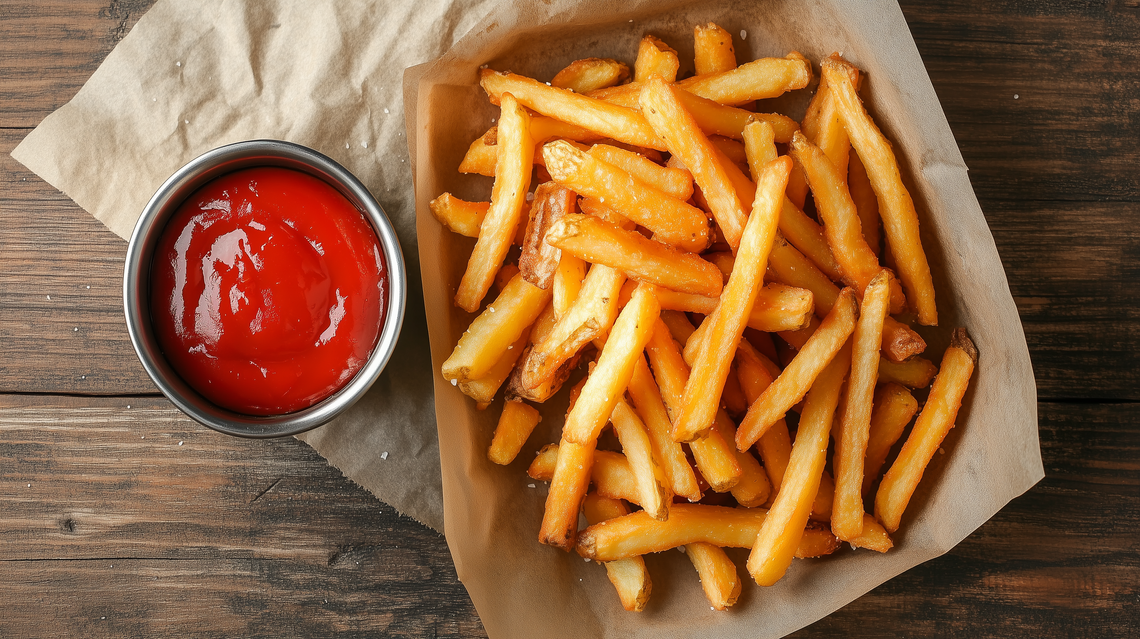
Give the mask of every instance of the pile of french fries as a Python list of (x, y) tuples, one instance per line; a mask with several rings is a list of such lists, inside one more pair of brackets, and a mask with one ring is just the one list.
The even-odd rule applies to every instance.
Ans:
[[(794, 560), (831, 554), (845, 543), (885, 553), (924, 470), (953, 424), (978, 356), (964, 329), (957, 328), (939, 367), (921, 356), (927, 345), (909, 324), (937, 325), (935, 295), (915, 209), (889, 142), (865, 110), (858, 93), (862, 72), (835, 53), (822, 61), (819, 85), (802, 121), (757, 109), (757, 101), (809, 87), (813, 65), (799, 53), (737, 65), (730, 34), (714, 24), (695, 27), (695, 75), (679, 80), (677, 51), (650, 35), (641, 40), (633, 68), (612, 59), (576, 60), (548, 82), (482, 68), (481, 86), (502, 112), (496, 125), (472, 143), (458, 170), (494, 177), (489, 202), (465, 202), (445, 192), (429, 205), (435, 217), (451, 231), (477, 238), (454, 303), (476, 316), (442, 367), (442, 374), (484, 410), (504, 386), (505, 403), (487, 456), (496, 464), (511, 464), (541, 418), (536, 408), (577, 375), (560, 440), (543, 448), (527, 470), (532, 478), (551, 482), (538, 540), (604, 563), (625, 609), (642, 610), (652, 588), (642, 555), (679, 547), (691, 558), (712, 608), (723, 610), (735, 603), (742, 583), (724, 547), (751, 548), (746, 568), (758, 585), (773, 585)], [(598, 449), (599, 436), (610, 426), (621, 451)], [(917, 412), (918, 416), (897, 455), (890, 454)], [(912, 392), (930, 387), (923, 410)]]

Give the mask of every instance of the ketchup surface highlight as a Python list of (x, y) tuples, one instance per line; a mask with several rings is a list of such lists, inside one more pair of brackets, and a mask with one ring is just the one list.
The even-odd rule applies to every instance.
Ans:
[(300, 410), (323, 400), (347, 384), (364, 365), (378, 339), (386, 308), (387, 272), (378, 238), (365, 216), (332, 186), (306, 173), (279, 167), (256, 167), (223, 175), (205, 184), (181, 205), (165, 228), (154, 253), (151, 271), (151, 318), (158, 341), (175, 371), (200, 394), (221, 407), (249, 415), (276, 415)]

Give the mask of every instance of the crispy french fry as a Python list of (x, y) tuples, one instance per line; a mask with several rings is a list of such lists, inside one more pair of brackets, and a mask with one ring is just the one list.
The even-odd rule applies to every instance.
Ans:
[(794, 136), (790, 154), (803, 169), (811, 189), (829, 246), (844, 276), (844, 282), (862, 292), (881, 269), (877, 256), (871, 251), (863, 237), (857, 211), (846, 188), (846, 175), (841, 173), (821, 150), (800, 133)]
[(978, 351), (962, 327), (953, 332), (950, 345), (945, 354), (938, 374), (933, 383), (926, 403), (898, 456), (883, 478), (875, 498), (875, 516), (890, 533), (897, 530), (903, 513), (929, 462), (954, 423), (978, 357)]
[(449, 193), (444, 193), (429, 203), (429, 207), (433, 215), (440, 223), (453, 232), (469, 237), (478, 237), (480, 226), (490, 206), (490, 202), (468, 202), (455, 197)]
[[(814, 307), (811, 292), (805, 289), (778, 283), (770, 283), (761, 287), (746, 321), (748, 327), (761, 331), (771, 332), (789, 330), (797, 330), (806, 326)], [(711, 314), (719, 301), (719, 297), (710, 297), (680, 293), (670, 290), (661, 289), (657, 292), (662, 309), (696, 313), (707, 315)]]
[(596, 199), (588, 197), (582, 197), (579, 201), (579, 206), (583, 214), (594, 216), (627, 230), (633, 230), (637, 228), (637, 224), (626, 217), (614, 209), (602, 203)]
[[(684, 545), (701, 542), (721, 547), (751, 548), (767, 513), (764, 508), (744, 509), (696, 504), (674, 504), (668, 521), (657, 521), (642, 511), (590, 526), (578, 536), (577, 552), (583, 557), (599, 561), (607, 561), (668, 550)], [(797, 551), (797, 556), (816, 556), (829, 553), (838, 547), (838, 541), (826, 530), (810, 527), (805, 532)]]
[(883, 269), (869, 284), (863, 298), (858, 321), (854, 333), (850, 376), (840, 429), (842, 435), (837, 441), (833, 466), (835, 473), (836, 487), (832, 512), (832, 531), (840, 540), (849, 541), (861, 534), (864, 509), (862, 494), (864, 462), (869, 434), (882, 335), (882, 323), (887, 314), (889, 303), (889, 271)]
[(694, 29), (694, 51), (695, 71), (697, 76), (728, 71), (736, 68), (737, 63), (731, 35), (724, 29), (711, 22), (706, 25), (697, 25)]
[(519, 267), (525, 280), (542, 289), (550, 288), (561, 257), (559, 249), (544, 241), (551, 227), (566, 215), (575, 213), (577, 197), (573, 191), (551, 182), (539, 185), (536, 189), (533, 202), (530, 209), (530, 220), (527, 226), (525, 238), (519, 260)]
[(586, 344), (609, 330), (617, 316), (617, 298), (625, 277), (622, 273), (608, 267), (598, 265), (591, 268), (582, 285), (581, 291), (570, 307), (557, 322), (546, 339), (536, 343), (522, 364), (521, 381), (525, 388), (535, 388), (552, 377), (559, 368)]
[[(737, 483), (729, 490), (740, 506), (748, 508), (760, 507), (767, 502), (772, 492), (772, 485), (759, 461), (748, 451), (733, 451), (741, 470), (740, 476)], [(722, 409), (718, 414), (713, 427), (725, 442), (733, 442), (735, 438), (735, 429), (734, 425)]]
[(700, 96), (734, 107), (754, 100), (778, 97), (788, 91), (806, 87), (812, 78), (811, 64), (800, 54), (794, 52), (783, 58), (762, 58), (723, 72), (696, 76), (677, 82), (678, 86)]
[(737, 433), (737, 448), (743, 450), (753, 445), (773, 423), (784, 416), (789, 409), (803, 397), (823, 368), (832, 360), (854, 330), (856, 310), (853, 290), (844, 289), (831, 312), (777, 378), (751, 406)]
[(918, 403), (907, 389), (897, 384), (889, 382), (880, 385), (876, 391), (864, 464), (864, 474), (861, 491), (864, 496), (868, 495), (892, 447), (898, 440), (918, 408)]
[(753, 545), (747, 564), (749, 572), (759, 585), (770, 586), (776, 583), (786, 571), (807, 525), (812, 504), (817, 494), (821, 475), (824, 469), (828, 440), (841, 389), (851, 362), (851, 350), (844, 347), (821, 372), (808, 392), (797, 435), (781, 487)]
[[(590, 473), (590, 479), (598, 495), (613, 499), (623, 499), (637, 505), (639, 498), (636, 479), (624, 454), (610, 451), (595, 450)], [(541, 481), (551, 481), (556, 470), (559, 448), (559, 444), (547, 444), (536, 456), (529, 467), (527, 473), (533, 479)]]
[(553, 285), (553, 297), (552, 301), (555, 317), (559, 319), (566, 313), (577, 297), (587, 273), (588, 263), (564, 252), (560, 257), (558, 269), (555, 274)]
[[(643, 610), (650, 596), (652, 588), (650, 577), (643, 558), (639, 556), (605, 563), (607, 574), (616, 591), (625, 610), (639, 612)], [(590, 525), (629, 514), (629, 508), (619, 500), (606, 498), (590, 492), (586, 497), (583, 504), (583, 510), (587, 521)]]
[(875, 518), (868, 514), (864, 513), (863, 518), (863, 531), (859, 536), (852, 539), (848, 542), (853, 548), (863, 548), (875, 551), (881, 553), (885, 553), (893, 547), (893, 542), (886, 530)]
[(682, 105), (674, 89), (658, 77), (645, 82), (639, 101), (643, 113), (650, 124), (665, 142), (668, 150), (689, 168), (722, 231), (732, 248), (738, 246), (744, 226), (745, 214), (740, 201), (721, 163), (716, 161), (715, 148)]
[(809, 217), (789, 199), (785, 197), (781, 210), (779, 230), (790, 243), (806, 256), (823, 272), (832, 280), (842, 280), (842, 272), (828, 244), (822, 227)]
[(724, 409), (735, 419), (743, 416), (747, 409), (748, 405), (744, 397), (736, 372), (735, 365), (731, 363), (729, 373), (727, 377), (722, 391), (721, 402)]
[(686, 554), (698, 572), (700, 582), (711, 607), (719, 611), (723, 611), (735, 604), (740, 594), (742, 585), (734, 563), (721, 548), (708, 543), (696, 542), (685, 546)]
[[(850, 144), (849, 139), (836, 110), (835, 102), (828, 87), (826, 79), (821, 77), (820, 84), (805, 114), (802, 124), (802, 131), (810, 142), (820, 148), (837, 169), (845, 178), (848, 172)], [(861, 79), (859, 71), (853, 66), (848, 66), (848, 72), (855, 89), (858, 90)], [(842, 59), (836, 53), (829, 57)]]
[(443, 377), (456, 383), (478, 379), (486, 375), (513, 343), (517, 341), (527, 327), (534, 322), (550, 299), (550, 292), (535, 287), (524, 280), (520, 275), (516, 275), (493, 302), (472, 322), (468, 329), (460, 338), (452, 354), (442, 365)]
[(634, 66), (634, 79), (639, 82), (644, 81), (655, 75), (661, 76), (666, 82), (675, 82), (679, 67), (679, 58), (677, 52), (659, 39), (646, 34), (640, 42), (637, 56)]
[(576, 93), (583, 93), (619, 84), (630, 77), (630, 71), (627, 65), (612, 59), (592, 58), (587, 58), (575, 61), (557, 73), (551, 81), (551, 86), (570, 90)]
[(658, 240), (696, 252), (703, 250), (708, 244), (708, 220), (700, 210), (656, 189), (608, 162), (601, 161), (563, 141), (554, 141), (542, 147), (548, 169), (554, 180), (582, 195), (597, 198), (600, 202), (617, 210), (623, 215), (653, 231)]
[(877, 256), (881, 254), (880, 223), (878, 211), (878, 202), (872, 187), (865, 167), (857, 154), (850, 154), (848, 173), (848, 189), (859, 215), (862, 234), (869, 247)]
[(866, 112), (847, 74), (845, 65), (833, 59), (823, 61), (823, 72), (851, 141), (863, 162), (879, 200), (879, 210), (900, 277), (906, 289), (908, 299), (918, 316), (918, 321), (925, 325), (937, 325), (937, 314), (934, 290), (928, 262), (919, 238), (919, 223), (912, 198), (902, 182), (898, 164), (890, 144)]
[(486, 374), (476, 379), (471, 379), (457, 384), (461, 392), (475, 400), (478, 405), (485, 405), (490, 403), (501, 386), (508, 379), (526, 348), (528, 339), (532, 330), (529, 326), (513, 344), (509, 345), (506, 350)]
[[(778, 368), (746, 340), (742, 339), (739, 345), (735, 359), (742, 389), (750, 406), (756, 400), (779, 373)], [(784, 419), (780, 419), (756, 442), (756, 449), (763, 462), (763, 466), (771, 483), (773, 496), (778, 493), (790, 458), (792, 447), (789, 431)]]
[(455, 296), (455, 304), (470, 313), (477, 311), (506, 255), (516, 231), (530, 182), (534, 146), (528, 131), (529, 116), (510, 94), (503, 94), (498, 137), (499, 154), (489, 210), (481, 226), (479, 236)]
[(794, 132), (799, 130), (799, 125), (792, 119), (780, 114), (754, 113), (744, 109), (726, 106), (712, 100), (695, 95), (679, 88), (676, 92), (677, 97), (686, 110), (690, 113), (700, 129), (708, 136), (722, 136), (738, 140), (742, 139), (744, 130), (749, 123), (755, 121), (768, 123), (773, 128), (775, 141), (782, 143), (790, 142)]
[(488, 458), (496, 464), (507, 465), (513, 461), (541, 418), (537, 410), (523, 402), (517, 401), (507, 401), (495, 430), (492, 442), (488, 451)]
[(642, 116), (634, 110), (609, 104), (593, 98), (550, 86), (532, 79), (510, 73), (502, 73), (484, 68), (480, 75), (480, 84), (494, 101), (501, 100), (501, 94), (510, 93), (521, 103), (542, 114), (595, 132), (603, 136), (638, 146), (665, 151), (665, 147)]
[(653, 454), (653, 447), (646, 427), (631, 407), (623, 400), (619, 398), (610, 417), (614, 432), (621, 444), (638, 486), (639, 502), (643, 509), (656, 519), (663, 520), (668, 518), (669, 503), (671, 503), (673, 494), (668, 486), (663, 473)]
[(662, 166), (641, 155), (618, 147), (604, 144), (594, 144), (588, 152), (596, 158), (620, 168), (640, 180), (677, 199), (686, 201), (693, 195), (693, 179), (690, 171)]
[(790, 159), (781, 158), (770, 163), (761, 176), (753, 209), (740, 241), (738, 256), (733, 272), (715, 311), (706, 321), (710, 323), (709, 333), (697, 358), (685, 389), (683, 409), (674, 424), (674, 440), (688, 441), (711, 426), (736, 347), (742, 336), (746, 320), (762, 282), (768, 256), (776, 231), (779, 204), (791, 166)]
[(769, 272), (776, 281), (792, 286), (808, 289), (812, 292), (815, 313), (820, 318), (825, 317), (830, 311), (838, 297), (840, 288), (809, 259), (782, 237), (777, 237), (768, 262)]
[(654, 456), (658, 461), (672, 492), (694, 502), (701, 498), (701, 492), (694, 472), (681, 445), (672, 440), (671, 433), (672, 428), (667, 411), (656, 383), (645, 360), (643, 355), (636, 364), (627, 390), (635, 408), (648, 430), (653, 447)]
[(879, 360), (879, 382), (893, 382), (912, 389), (919, 389), (927, 387), (938, 371), (937, 366), (927, 359), (916, 356), (902, 363), (896, 363), (884, 358)]
[(679, 292), (716, 297), (723, 287), (721, 273), (717, 267), (696, 255), (648, 238), (635, 231), (628, 231), (596, 217), (578, 214), (563, 216), (546, 234), (546, 243), (591, 263), (604, 265), (620, 270), (632, 279), (657, 285)]
[[(530, 123), (531, 140), (537, 145), (532, 160), (537, 164), (543, 164), (540, 147), (546, 141), (553, 139), (563, 139), (578, 142), (588, 142), (600, 139), (604, 136), (583, 128), (544, 116), (533, 116)], [(488, 131), (472, 142), (459, 167), (460, 173), (471, 173), (494, 177), (498, 156), (497, 127), (491, 127)]]
[(654, 292), (654, 286), (641, 283), (630, 301), (620, 313), (605, 345), (600, 354), (597, 365), (589, 376), (577, 403), (567, 416), (563, 432), (563, 439), (582, 445), (595, 440), (627, 387), (637, 360), (649, 339), (660, 311)]
[(826, 525), (830, 523), (831, 519), (835, 487), (834, 480), (830, 473), (824, 470), (821, 476), (819, 487), (816, 497), (812, 505), (812, 510), (809, 516), (813, 521), (821, 522)]
[[(751, 182), (741, 168), (746, 168), (747, 160), (746, 151), (742, 142), (722, 136), (709, 136), (710, 143), (720, 152), (722, 163), (730, 163), (738, 169), (739, 176), (744, 180)], [(750, 197), (754, 194), (755, 186), (744, 189)], [(744, 210), (749, 211), (751, 207), (746, 205)], [(742, 204), (746, 200), (742, 199)]]
[[(667, 333), (671, 335), (683, 348), (692, 334), (695, 332), (695, 328), (684, 313), (676, 310), (662, 310), (661, 319), (668, 328)], [(660, 289), (658, 292), (659, 303), (662, 297)]]
[(894, 363), (902, 363), (925, 351), (926, 344), (922, 337), (907, 325), (900, 322), (889, 315), (884, 321), (884, 331), (882, 349), (884, 355)]
[(582, 500), (586, 494), (590, 479), (596, 443), (592, 441), (585, 445), (578, 445), (563, 438), (559, 446), (556, 466), (551, 481), (539, 534), (539, 542), (569, 551), (574, 546), (577, 532), (578, 517)]

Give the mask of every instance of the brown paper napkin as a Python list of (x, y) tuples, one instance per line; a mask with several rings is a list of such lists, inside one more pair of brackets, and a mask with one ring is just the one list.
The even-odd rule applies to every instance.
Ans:
[(359, 177), (377, 198), (396, 227), (408, 267), (409, 301), (401, 338), (387, 369), (365, 399), (335, 422), (300, 437), (347, 475), (395, 508), (440, 531), (443, 527), (439, 458), (415, 236), (413, 196), (404, 127), (401, 75), (406, 67), (435, 59), (486, 12), (491, 0), (423, 0), (401, 3), (295, 0), (275, 1), (161, 0), (143, 17), (70, 102), (46, 118), (12, 153), (13, 157), (69, 196), (121, 238), (128, 238), (143, 207), (161, 183), (179, 167), (211, 148), (246, 139), (279, 138), (309, 146), (335, 159)]
[[(491, 637), (777, 637), (813, 622), (914, 565), (943, 554), (1043, 476), (1037, 433), (1035, 385), (1024, 336), (996, 249), (968, 179), (965, 166), (899, 8), (887, 0), (744, 3), (722, 0), (700, 2), (549, 0), (498, 7), (436, 63), (408, 71), (405, 98), (415, 172), (419, 247), (434, 368), (438, 370), (472, 317), (452, 306), (451, 299), (473, 241), (443, 231), (427, 209), (427, 202), (445, 190), (476, 201), (489, 198), (491, 179), (457, 174), (456, 168), (470, 142), (486, 130), (498, 114), (475, 83), (480, 64), (546, 79), (575, 58), (594, 56), (633, 61), (640, 36), (651, 32), (677, 49), (691, 72), (692, 26), (713, 20), (732, 32), (740, 61), (798, 50), (816, 62), (836, 50), (868, 72), (862, 92), (868, 107), (895, 146), (920, 212), (924, 244), (934, 271), (942, 326), (926, 332), (930, 357), (939, 360), (953, 326), (967, 326), (982, 356), (957, 423), (912, 500), (893, 550), (885, 555), (847, 549), (825, 559), (796, 561), (783, 580), (771, 588), (756, 587), (743, 568), (746, 551), (733, 554), (746, 586), (739, 603), (727, 613), (710, 611), (691, 564), (677, 551), (646, 557), (654, 587), (648, 610), (636, 615), (623, 611), (601, 567), (536, 542), (547, 487), (526, 477), (525, 469), (537, 447), (557, 440), (567, 400), (557, 397), (546, 404), (539, 429), (514, 464), (499, 468), (485, 458), (498, 410), (475, 411), (471, 401), (436, 374), (434, 378), (440, 436), (447, 537), (456, 565)], [(801, 91), (761, 107), (801, 116), (809, 91)]]

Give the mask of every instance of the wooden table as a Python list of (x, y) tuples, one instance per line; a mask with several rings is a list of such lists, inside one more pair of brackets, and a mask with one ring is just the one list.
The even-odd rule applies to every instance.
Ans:
[[(454, 570), (443, 538), (371, 497), (297, 440), (249, 442), (213, 433), (185, 419), (157, 393), (130, 349), (121, 309), (121, 274), (126, 245), (68, 199), (11, 159), (7, 153), (43, 118), (70, 99), (150, 4), (149, 0), (42, 0), (33, 4), (0, 2), (0, 601), (0, 636), (483, 636), (484, 630)], [(979, 1), (926, 3), (907, 0), (903, 9), (959, 144), (998, 246), (1026, 331), (1038, 383), (1040, 436), (1047, 477), (949, 553), (893, 580), (795, 636), (1125, 636), (1140, 633), (1140, 280), (1140, 12), (1136, 0), (1111, 0), (1099, 3)]]

